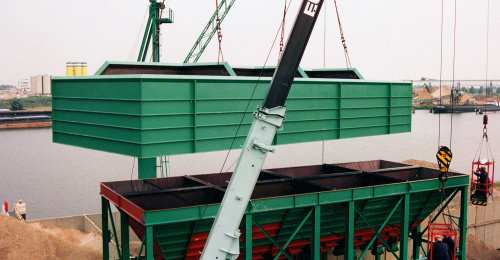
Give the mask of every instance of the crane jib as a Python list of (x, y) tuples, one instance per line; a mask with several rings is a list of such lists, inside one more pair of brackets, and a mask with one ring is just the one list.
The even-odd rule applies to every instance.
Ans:
[(241, 234), (239, 227), (257, 181), (265, 159), (268, 152), (273, 150), (271, 146), (277, 130), (282, 127), (286, 110), (285, 103), (296, 72), (324, 0), (303, 0), (285, 48), (274, 74), (263, 105), (254, 114), (254, 118), (233, 174), (228, 185), (216, 217), (213, 224), (200, 259), (205, 260), (233, 260), (239, 257), (239, 239)]
[(266, 108), (272, 108), (280, 106), (283, 106), (286, 100), (295, 75), (312, 32), (315, 23), (319, 15), (323, 0), (305, 0), (300, 8), (285, 48), (274, 73), (273, 78), (262, 106)]
[(303, 13), (312, 17), (314, 17), (315, 14), (318, 8), (319, 0), (311, 0), (306, 3), (306, 7), (303, 12)]

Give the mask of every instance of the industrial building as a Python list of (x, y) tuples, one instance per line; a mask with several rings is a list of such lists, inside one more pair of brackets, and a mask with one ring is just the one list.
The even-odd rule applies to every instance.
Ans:
[(51, 80), (53, 76), (50, 76), (46, 74), (42, 75), (39, 75), (30, 77), (31, 93), (37, 95), (51, 95)]

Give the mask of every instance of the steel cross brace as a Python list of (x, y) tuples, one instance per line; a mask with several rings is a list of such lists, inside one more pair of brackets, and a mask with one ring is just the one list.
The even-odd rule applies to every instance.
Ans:
[[(312, 208), (308, 213), (305, 218), (304, 218), (296, 229), (292, 234), (288, 240), (284, 245), (283, 248), (286, 248), (296, 235), (309, 218), (314, 211), (314, 208)], [(275, 260), (277, 260), (281, 254), (281, 252), (279, 252), (274, 259)]]
[(146, 239), (146, 237), (145, 235), (141, 243), (140, 249), (138, 254), (137, 259), (140, 259), (141, 257), (141, 256), (143, 249)]
[(447, 214), (442, 214), (445, 216), (449, 217), (450, 219), (453, 223), (454, 224), (457, 226), (459, 226), (459, 224), (454, 220), (456, 219), (460, 220), (460, 218), (458, 217)]
[(389, 215), (379, 229), (379, 231), (375, 230), (375, 228), (366, 218), (359, 209), (355, 206), (354, 207), (356, 211), (360, 216), (368, 225), (373, 231), (374, 231), (375, 235), (366, 247), (362, 254), (361, 254), (359, 259), (362, 259), (376, 239), (377, 237), (381, 240), (384, 245), (396, 258), (396, 260), (400, 258), (393, 252), (391, 248), (387, 243), (381, 236), (380, 233), (384, 228), (394, 213), (401, 203), (404, 198), (405, 197), (401, 197)]
[(289, 243), (294, 239), (296, 235), (304, 225), (314, 211), (314, 208), (312, 208), (294, 231), (290, 237), (282, 247), (279, 244), (276, 240), (272, 238), (272, 236), (267, 233), (263, 227), (254, 219), (253, 220), (253, 221), (258, 227), (268, 238), (280, 251), (274, 258), (274, 260), (276, 260), (280, 257), (281, 253), (285, 254), (286, 255), (288, 259), (293, 259), (285, 250)]
[[(453, 199), (456, 195), (458, 193), (459, 189), (456, 189), (452, 194), (451, 196), (446, 202), (443, 206), (433, 218), (433, 219), (428, 222), (430, 223), (434, 223), (434, 222), (439, 216), (447, 206)], [(420, 233), (423, 234), (427, 231), (428, 227), (428, 226), (424, 228), (424, 230)]]
[(270, 234), (266, 231), (265, 230), (254, 218), (253, 221), (257, 226), (269, 239), (278, 249), (286, 255), (288, 259), (293, 260), (293, 258), (274, 240)]
[(117, 234), (114, 222), (112, 213), (110, 204), (109, 203), (107, 208), (110, 218), (108, 219), (110, 219), (113, 232), (113, 236), (114, 238), (117, 251), (120, 260), (121, 259), (123, 258), (122, 255), (119, 245)]

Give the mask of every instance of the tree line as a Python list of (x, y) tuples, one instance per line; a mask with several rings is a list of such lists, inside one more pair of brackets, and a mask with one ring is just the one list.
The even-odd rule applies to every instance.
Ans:
[(8, 100), (0, 100), (0, 109), (21, 110), (29, 108), (47, 107), (51, 107), (51, 97), (47, 96), (29, 96), (31, 97), (24, 98), (18, 99), (20, 98), (16, 98)]

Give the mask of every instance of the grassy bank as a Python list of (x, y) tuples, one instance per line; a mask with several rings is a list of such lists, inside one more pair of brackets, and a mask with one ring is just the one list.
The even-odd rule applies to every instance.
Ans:
[[(18, 99), (23, 106), (25, 110), (51, 110), (51, 97), (45, 96), (30, 96), (30, 97)], [(10, 100), (0, 100), (0, 109), (11, 109), (11, 104), (14, 99)]]

